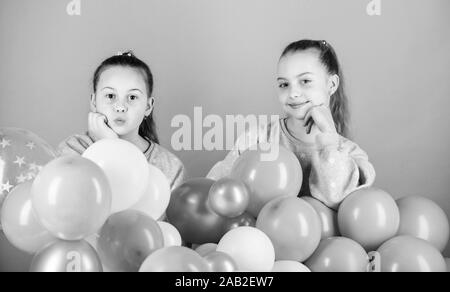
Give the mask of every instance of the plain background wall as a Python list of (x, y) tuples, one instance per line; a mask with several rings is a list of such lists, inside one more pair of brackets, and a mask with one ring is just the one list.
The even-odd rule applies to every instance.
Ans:
[[(121, 50), (132, 48), (137, 56), (148, 62), (155, 76), (156, 119), (162, 144), (170, 149), (170, 138), (175, 129), (170, 126), (171, 119), (178, 114), (193, 116), (193, 106), (202, 106), (204, 114), (279, 114), (280, 110), (276, 95), (276, 66), (280, 53), (289, 42), (303, 38), (326, 39), (334, 46), (342, 63), (351, 104), (353, 139), (368, 153), (377, 171), (377, 186), (388, 191), (396, 198), (411, 195), (431, 197), (450, 214), (450, 162), (448, 152), (450, 148), (450, 53), (450, 0), (382, 0), (382, 16), (367, 16), (366, 7), (370, 0), (143, 0), (81, 0), (81, 16), (70, 16), (65, 12), (69, 0), (0, 0), (0, 126), (20, 127), (33, 131), (55, 146), (70, 134), (86, 130), (92, 74), (99, 62)], [(213, 164), (224, 157), (225, 151), (183, 151), (176, 153), (186, 165), (189, 177), (204, 176)]]

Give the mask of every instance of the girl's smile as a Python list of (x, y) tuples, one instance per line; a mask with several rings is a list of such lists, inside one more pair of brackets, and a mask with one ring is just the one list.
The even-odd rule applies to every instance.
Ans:
[(288, 103), (288, 104), (291, 108), (295, 110), (299, 109), (304, 106), (308, 104), (309, 103), (311, 102), (309, 101), (304, 101), (306, 102), (294, 103)]

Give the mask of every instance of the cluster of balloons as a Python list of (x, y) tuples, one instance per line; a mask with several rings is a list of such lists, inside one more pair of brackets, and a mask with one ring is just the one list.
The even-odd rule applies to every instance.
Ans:
[(93, 144), (82, 156), (67, 156), (56, 158), (50, 147), (29, 133), (10, 130), (0, 130), (2, 147), (1, 166), (8, 170), (0, 172), (2, 180), (13, 178), (24, 163), (17, 153), (4, 155), (4, 148), (31, 140), (37, 149), (47, 149), (45, 156), (29, 153), (25, 161), (38, 161), (45, 165), (36, 176), (17, 184), (7, 196), (1, 209), (1, 221), (4, 234), (11, 245), (32, 256), (31, 271), (222, 272), (248, 271), (267, 272), (301, 272), (336, 271), (340, 272), (391, 271), (446, 271), (447, 264), (441, 253), (449, 240), (449, 223), (445, 213), (437, 204), (423, 197), (406, 197), (395, 201), (389, 193), (376, 188), (362, 188), (347, 196), (336, 211), (314, 198), (298, 196), (302, 183), (302, 169), (296, 157), (287, 149), (280, 147), (278, 156), (272, 161), (264, 161), (261, 150), (250, 150), (243, 153), (234, 165), (230, 176), (216, 181), (205, 178), (190, 179), (172, 191), (164, 174), (157, 168), (149, 165), (142, 153), (133, 145), (121, 139), (105, 139)]
[(247, 191), (245, 185), (233, 179), (227, 179), (216, 181), (205, 178), (195, 178), (186, 181), (172, 192), (171, 198), (166, 213), (167, 219), (180, 233), (184, 241), (191, 244), (217, 243), (223, 236), (227, 232), (235, 227), (244, 226), (255, 226), (256, 221), (254, 217), (245, 211), (245, 203), (248, 199)]
[(297, 197), (302, 184), (302, 170), (298, 160), (292, 152), (281, 146), (278, 155), (274, 160), (268, 161), (263, 160), (264, 151), (260, 149), (248, 150), (241, 155), (234, 165), (230, 176), (215, 181), (210, 179), (202, 178), (191, 179), (173, 191), (167, 211), (167, 220), (179, 230), (183, 239), (188, 243), (201, 244), (213, 242), (217, 243), (228, 231), (238, 227), (247, 226), (255, 227), (256, 223), (256, 218), (264, 205), (273, 199), (283, 196)]
[[(441, 253), (449, 240), (449, 222), (444, 212), (437, 204), (430, 200), (422, 197), (405, 197), (395, 201), (390, 194), (382, 190), (372, 187), (358, 190), (349, 195), (340, 205), (337, 214), (337, 218), (332, 214), (326, 216), (316, 209), (321, 218), (329, 218), (322, 221), (323, 232), (327, 228), (323, 226), (337, 226), (336, 234), (327, 238), (323, 236), (319, 245), (312, 255), (303, 263), (313, 271), (360, 271), (405, 272), (446, 271), (445, 260)], [(335, 224), (330, 224), (333, 220)]]
[[(167, 212), (167, 220), (178, 229), (183, 239), (187, 242), (199, 245), (195, 250), (206, 260), (213, 271), (292, 271), (304, 271), (309, 270), (298, 261), (308, 258), (320, 242), (322, 227), (319, 216), (311, 205), (297, 197), (302, 183), (302, 169), (294, 154), (285, 148), (280, 147), (279, 154), (273, 161), (266, 161), (262, 159), (264, 152), (259, 149), (245, 151), (234, 165), (230, 176), (216, 181), (204, 178), (191, 179), (173, 191)], [(335, 227), (326, 227), (328, 232)]]
[[(421, 197), (407, 197), (395, 201), (391, 195), (384, 191), (373, 187), (359, 189), (348, 196), (335, 211), (313, 197), (296, 197), (301, 184), (301, 179), (295, 183), (295, 188), (286, 184), (281, 188), (283, 182), (288, 181), (287, 176), (302, 171), (291, 164), (295, 160), (285, 153), (272, 162), (263, 162), (258, 157), (262, 154), (257, 150), (245, 152), (235, 163), (232, 176), (215, 182), (207, 179), (198, 179), (189, 181), (174, 192), (167, 212), (169, 221), (178, 228), (183, 238), (192, 243), (202, 244), (195, 251), (204, 257), (212, 252), (221, 252), (230, 256), (234, 261), (237, 270), (252, 271), (322, 271), (355, 272), (378, 271), (442, 271), (446, 270), (445, 261), (441, 253), (448, 241), (449, 235), (448, 219), (442, 209), (431, 200)], [(221, 227), (227, 219), (251, 213), (256, 219), (256, 225), (236, 225), (224, 231)]]
[(144, 155), (131, 143), (118, 139), (105, 139), (93, 144), (80, 156), (75, 155), (56, 158), (53, 150), (34, 135), (24, 130), (1, 129), (3, 149), (13, 148), (17, 152), (17, 145), (26, 143), (29, 149), (21, 150), (24, 157), (15, 161), (2, 149), (2, 181), (15, 179), (11, 174), (17, 175), (17, 170), (11, 171), (13, 167), (26, 168), (26, 161), (37, 167), (37, 162), (43, 163), (42, 152), (47, 153), (45, 166), (40, 167), (34, 180), (25, 180), (17, 184), (7, 196), (1, 209), (1, 222), (4, 235), (11, 245), (27, 254), (34, 255), (30, 271), (101, 271), (105, 269), (113, 271), (138, 271), (144, 259), (154, 251), (165, 246), (181, 245), (181, 237), (176, 228), (167, 222), (156, 222), (164, 213), (170, 201), (170, 187), (166, 177), (160, 170), (148, 164)]
[(449, 239), (449, 221), (444, 211), (434, 202), (424, 197), (410, 196), (394, 201), (390, 195), (383, 191), (375, 188), (370, 188), (355, 191), (341, 204), (338, 213), (338, 222), (342, 235), (353, 239), (359, 243), (368, 251), (375, 251), (379, 259), (379, 271), (446, 271), (445, 260), (441, 253), (444, 249)]

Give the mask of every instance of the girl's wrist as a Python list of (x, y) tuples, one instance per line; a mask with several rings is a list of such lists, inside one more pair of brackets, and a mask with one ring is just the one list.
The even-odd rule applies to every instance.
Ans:
[(334, 148), (338, 149), (340, 145), (340, 143), (339, 134), (335, 133), (325, 133), (318, 135), (316, 138), (316, 143), (318, 147), (318, 149), (327, 149)]

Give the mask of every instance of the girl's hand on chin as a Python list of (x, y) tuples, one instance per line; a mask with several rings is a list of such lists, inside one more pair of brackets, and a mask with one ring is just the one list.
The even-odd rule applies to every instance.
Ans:
[(89, 136), (95, 141), (108, 138), (118, 138), (118, 135), (109, 127), (107, 123), (108, 121), (106, 116), (100, 113), (94, 112), (90, 112), (88, 118), (88, 128)]
[(339, 136), (336, 130), (336, 127), (331, 113), (330, 108), (322, 104), (314, 106), (306, 113), (304, 121), (306, 127), (308, 124), (308, 135), (311, 131), (311, 127), (316, 127), (317, 131), (316, 139), (316, 143), (321, 146), (331, 146), (338, 145), (339, 140)]

